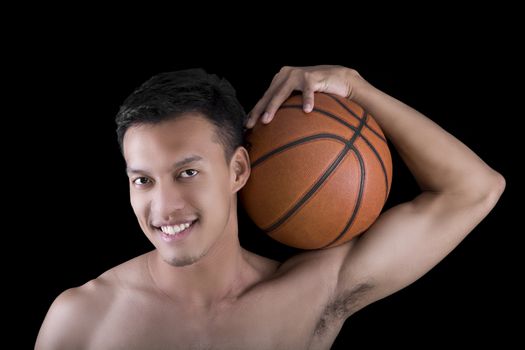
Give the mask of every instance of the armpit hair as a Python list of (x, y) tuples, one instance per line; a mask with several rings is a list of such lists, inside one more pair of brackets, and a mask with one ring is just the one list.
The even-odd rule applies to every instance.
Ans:
[(317, 324), (315, 330), (315, 335), (322, 335), (330, 324), (335, 321), (343, 321), (356, 311), (360, 300), (372, 287), (372, 285), (367, 283), (363, 283), (357, 285), (352, 289), (345, 292), (336, 299), (328, 303)]

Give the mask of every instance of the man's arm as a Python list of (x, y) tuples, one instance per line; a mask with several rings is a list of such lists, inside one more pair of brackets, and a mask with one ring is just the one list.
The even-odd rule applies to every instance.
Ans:
[(505, 187), (504, 178), (485, 163), (465, 145), (425, 116), (410, 107), (373, 87), (352, 70), (347, 72), (353, 88), (350, 97), (373, 115), (414, 176), (422, 191), (414, 200), (399, 205), (383, 213), (364, 235), (358, 239), (341, 264), (335, 296), (344, 299), (357, 286), (368, 286), (368, 291), (355, 306), (361, 307), (401, 289), (421, 277), (453, 250), (494, 207)]
[(278, 108), (293, 90), (303, 90), (304, 111), (312, 111), (314, 90), (337, 94), (354, 100), (373, 116), (392, 143), (416, 179), (422, 191), (415, 199), (392, 208), (381, 215), (365, 234), (342, 246), (319, 252), (306, 253), (294, 260), (304, 262), (309, 255), (319, 263), (324, 258), (332, 264), (337, 276), (330, 301), (338, 306), (339, 316), (347, 317), (364, 306), (393, 293), (413, 282), (427, 272), (456, 247), (461, 241), (494, 207), (505, 187), (504, 178), (485, 163), (465, 145), (420, 113), (369, 84), (355, 71), (344, 67), (328, 66), (298, 68), (286, 67), (276, 76), (267, 92), (251, 112), (247, 126), (251, 127), (260, 116), (270, 122)]

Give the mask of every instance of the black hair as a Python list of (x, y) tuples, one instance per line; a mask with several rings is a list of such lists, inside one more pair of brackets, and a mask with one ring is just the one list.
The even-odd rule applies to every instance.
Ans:
[(116, 116), (118, 142), (123, 153), (123, 137), (130, 127), (143, 124), (154, 124), (189, 113), (199, 113), (212, 122), (216, 129), (214, 142), (222, 144), (227, 164), (229, 164), (234, 152), (238, 146), (245, 145), (244, 139), (244, 126), (247, 116), (236, 96), (235, 90), (227, 80), (214, 74), (209, 74), (201, 68), (161, 73), (152, 77), (144, 83), (125, 100)]

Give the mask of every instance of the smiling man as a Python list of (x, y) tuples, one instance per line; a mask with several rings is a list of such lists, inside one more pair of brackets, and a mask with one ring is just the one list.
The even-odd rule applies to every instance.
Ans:
[[(346, 319), (360, 309), (403, 288), (425, 274), (453, 249), (494, 207), (505, 187), (504, 179), (462, 143), (423, 115), (372, 86), (354, 70), (338, 66), (284, 67), (274, 78), (268, 90), (247, 118), (229, 83), (201, 70), (190, 70), (160, 74), (147, 81), (126, 100), (117, 115), (118, 137), (126, 161), (132, 207), (143, 231), (154, 246), (154, 250), (117, 266), (82, 286), (65, 291), (53, 303), (39, 332), (36, 349), (76, 348), (86, 349), (329, 349)], [(372, 114), (395, 146), (420, 185), (422, 193), (413, 200), (384, 212), (365, 234), (339, 247), (302, 253), (281, 264), (243, 249), (238, 240), (237, 194), (250, 177), (250, 159), (243, 145), (244, 126), (251, 128), (258, 121), (269, 124), (280, 104), (295, 90), (303, 91), (304, 110), (310, 112), (314, 106), (313, 92), (322, 91), (353, 99)]]

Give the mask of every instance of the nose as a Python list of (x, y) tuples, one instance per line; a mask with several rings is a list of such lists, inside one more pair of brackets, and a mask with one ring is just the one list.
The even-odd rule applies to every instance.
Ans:
[(182, 210), (185, 206), (185, 202), (183, 194), (180, 188), (175, 184), (173, 182), (169, 183), (163, 182), (165, 183), (161, 183), (157, 186), (151, 206), (153, 211), (159, 215), (163, 220), (169, 220), (172, 215), (177, 212)]

